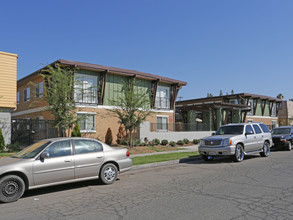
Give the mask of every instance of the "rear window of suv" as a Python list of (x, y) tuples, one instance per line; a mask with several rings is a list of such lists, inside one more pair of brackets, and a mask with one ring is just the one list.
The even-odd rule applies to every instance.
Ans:
[(265, 124), (259, 124), (259, 125), (262, 129), (264, 133), (270, 133), (270, 130), (268, 128)]

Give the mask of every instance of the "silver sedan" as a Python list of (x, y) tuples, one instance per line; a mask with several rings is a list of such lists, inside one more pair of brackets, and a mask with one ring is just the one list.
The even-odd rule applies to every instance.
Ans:
[(129, 170), (132, 166), (132, 161), (129, 157), (129, 153), (127, 149), (123, 148), (115, 148), (111, 147), (106, 144), (94, 139), (84, 138), (58, 138), (54, 139), (48, 139), (40, 141), (26, 148), (10, 158), (6, 158), (0, 159), (0, 202), (12, 202), (18, 200), (26, 190), (74, 182), (94, 179), (98, 179), (104, 184), (112, 184), (116, 180), (119, 173)]

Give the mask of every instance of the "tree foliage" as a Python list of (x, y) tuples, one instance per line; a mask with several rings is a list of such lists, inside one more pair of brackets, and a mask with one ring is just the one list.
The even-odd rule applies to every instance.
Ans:
[(279, 93), (276, 98), (281, 99), (285, 98), (284, 97), (281, 93)]
[(80, 127), (78, 122), (76, 122), (76, 123), (71, 134), (72, 137), (81, 137)]
[(116, 108), (107, 110), (115, 115), (119, 119), (119, 123), (123, 125), (128, 135), (129, 140), (128, 143), (130, 147), (133, 147), (133, 133), (135, 129), (140, 127), (141, 123), (145, 121), (147, 117), (151, 114), (149, 96), (149, 94), (141, 89), (135, 88), (136, 78), (130, 80), (130, 82), (122, 82), (122, 87), (120, 95), (115, 99), (109, 100), (110, 104)]
[(112, 145), (113, 137), (112, 132), (110, 128), (109, 127), (106, 133), (105, 139), (105, 143), (109, 145)]
[(116, 143), (118, 144), (122, 144), (122, 143), (126, 138), (125, 129), (124, 131), (124, 126), (121, 124), (120, 124), (117, 135), (116, 134), (117, 138)]
[(76, 108), (74, 98), (74, 69), (66, 68), (61, 68), (59, 64), (56, 64), (55, 67), (51, 66), (47, 66), (47, 69), (43, 71), (43, 75), (45, 82), (45, 91), (44, 95), (42, 99), (46, 101), (49, 105), (47, 106), (45, 110), (50, 111), (54, 119), (55, 125), (60, 131), (61, 136), (66, 136), (66, 130), (72, 128), (76, 121), (75, 116), (75, 110)]
[(0, 129), (0, 152), (4, 151), (5, 145), (5, 143), (1, 128)]

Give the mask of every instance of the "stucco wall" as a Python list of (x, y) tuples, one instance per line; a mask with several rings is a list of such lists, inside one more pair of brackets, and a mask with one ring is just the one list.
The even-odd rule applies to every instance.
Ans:
[(147, 140), (152, 140), (156, 138), (160, 140), (160, 141), (164, 139), (168, 140), (169, 141), (175, 141), (182, 140), (185, 138), (189, 139), (191, 141), (194, 139), (200, 139), (211, 135), (213, 131), (208, 131), (188, 132), (151, 132), (150, 129), (150, 124), (149, 122), (145, 122), (141, 124), (140, 131), (140, 138), (142, 142), (146, 136), (149, 139)]

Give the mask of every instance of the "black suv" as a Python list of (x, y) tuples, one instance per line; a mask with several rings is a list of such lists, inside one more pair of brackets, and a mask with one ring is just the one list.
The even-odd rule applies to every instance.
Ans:
[(291, 151), (292, 147), (293, 139), (293, 126), (282, 126), (272, 130), (272, 138), (274, 146), (274, 148), (278, 149), (283, 148), (288, 149), (286, 150)]

